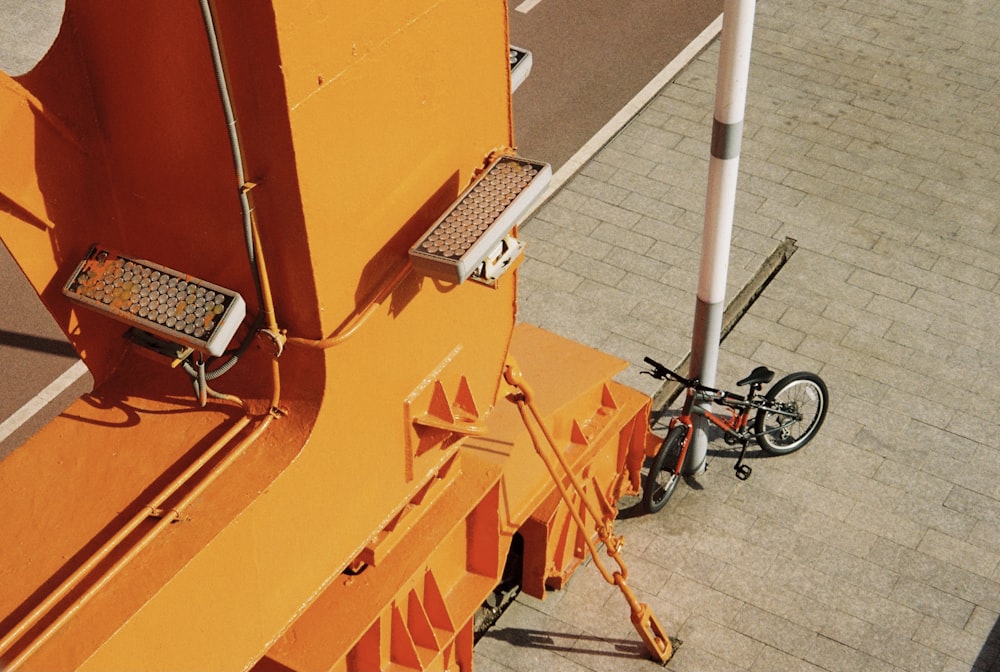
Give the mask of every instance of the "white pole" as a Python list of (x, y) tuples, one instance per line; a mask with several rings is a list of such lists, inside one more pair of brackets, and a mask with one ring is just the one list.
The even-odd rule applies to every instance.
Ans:
[[(755, 0), (725, 0), (718, 72), (699, 280), (689, 375), (707, 386), (715, 386), (718, 360), (734, 211), (755, 9)], [(704, 472), (707, 448), (706, 420), (696, 415), (694, 435), (689, 450), (685, 470), (689, 475)]]

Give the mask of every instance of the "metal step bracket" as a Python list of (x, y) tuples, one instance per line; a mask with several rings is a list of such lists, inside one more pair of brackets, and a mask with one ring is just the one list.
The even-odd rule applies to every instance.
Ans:
[(72, 302), (159, 337), (216, 356), (223, 353), (246, 314), (246, 304), (239, 293), (149, 261), (127, 257), (105, 248), (94, 245), (79, 264), (63, 289), (63, 294)]
[(494, 285), (501, 275), (507, 271), (521, 255), (524, 250), (524, 243), (515, 237), (512, 231), (498, 243), (474, 272), (470, 279), (489, 285)]
[(511, 83), (511, 92), (515, 91), (526, 79), (530, 73), (533, 63), (532, 51), (511, 45), (509, 46), (509, 55)]
[(410, 249), (409, 253), (413, 267), (428, 276), (460, 284), (474, 275), (487, 282), (494, 282), (500, 273), (509, 268), (523, 247), (511, 234), (514, 227), (543, 193), (551, 180), (552, 172), (548, 164), (511, 156), (501, 156), (492, 162), (481, 176), (476, 179)]

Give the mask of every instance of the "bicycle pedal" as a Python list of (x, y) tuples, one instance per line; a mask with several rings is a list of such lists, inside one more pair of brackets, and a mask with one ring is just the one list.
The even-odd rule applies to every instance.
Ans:
[(752, 468), (747, 465), (735, 465), (734, 469), (736, 473), (736, 477), (740, 480), (745, 481), (750, 478), (752, 472)]

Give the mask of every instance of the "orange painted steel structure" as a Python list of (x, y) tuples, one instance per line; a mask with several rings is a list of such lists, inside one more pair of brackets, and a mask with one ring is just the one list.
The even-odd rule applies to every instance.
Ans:
[[(537, 596), (562, 585), (587, 554), (595, 530), (607, 530), (619, 495), (637, 490), (640, 462), (656, 445), (647, 428), (650, 399), (611, 380), (622, 362), (530, 326), (515, 326), (517, 272), (508, 272), (493, 284), (451, 284), (417, 274), (406, 251), (495, 155), (513, 152), (505, 4), (501, 2), (414, 0), (363, 3), (218, 1), (212, 8), (243, 150), (244, 184), (234, 184), (234, 165), (204, 22), (197, 2), (151, 3), (69, 0), (60, 35), (43, 62), (16, 80), (0, 73), (0, 236), (94, 375), (96, 387), (0, 464), (0, 668), (33, 670), (246, 669), (271, 670), (472, 669), (473, 614), (499, 580), (514, 534), (524, 536), (523, 589)], [(220, 393), (202, 405), (178, 366), (123, 337), (126, 326), (69, 304), (59, 290), (94, 241), (211, 281), (246, 296), (250, 316), (265, 315), (259, 333), (248, 318), (236, 340), (254, 342), (232, 369), (212, 384)], [(503, 378), (511, 368), (533, 384), (532, 407), (576, 485), (563, 502), (517, 410), (525, 391)], [(636, 623), (654, 658), (669, 656), (669, 643), (645, 610)], [(238, 201), (240, 191), (253, 203), (250, 265)]]

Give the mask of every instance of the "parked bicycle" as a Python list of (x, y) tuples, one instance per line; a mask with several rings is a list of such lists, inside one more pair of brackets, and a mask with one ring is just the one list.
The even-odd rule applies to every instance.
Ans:
[[(807, 372), (792, 373), (782, 378), (764, 395), (759, 391), (774, 378), (774, 372), (763, 366), (756, 367), (749, 375), (737, 382), (737, 386), (749, 386), (749, 393), (744, 395), (701, 385), (697, 379), (688, 379), (647, 356), (644, 361), (654, 369), (642, 372), (661, 380), (674, 379), (686, 388), (686, 397), (679, 415), (671, 420), (668, 432), (652, 462), (644, 483), (643, 506), (651, 514), (662, 509), (673, 493), (681, 474), (693, 433), (693, 415), (702, 415), (713, 425), (722, 430), (727, 444), (742, 446), (734, 469), (738, 479), (747, 480), (753, 470), (743, 462), (748, 445), (752, 438), (766, 452), (773, 455), (789, 454), (806, 445), (816, 434), (824, 421), (828, 406), (828, 390), (822, 379), (815, 374)], [(706, 401), (728, 408), (729, 417), (721, 416), (703, 406)], [(750, 411), (757, 411), (751, 427)]]

